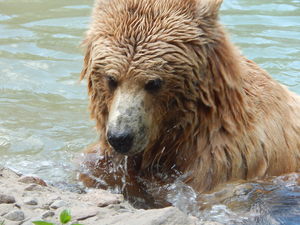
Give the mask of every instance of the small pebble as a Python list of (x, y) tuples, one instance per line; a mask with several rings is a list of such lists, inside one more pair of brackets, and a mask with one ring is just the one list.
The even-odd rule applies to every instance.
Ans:
[(38, 201), (36, 199), (32, 198), (25, 198), (24, 201), (25, 204), (28, 205), (38, 205)]
[(14, 206), (15, 207), (19, 209), (21, 209), (21, 206), (17, 203), (15, 203)]
[(23, 211), (19, 210), (14, 210), (12, 211), (11, 211), (4, 216), (4, 218), (5, 218), (12, 221), (21, 221), (25, 219), (25, 216)]
[(50, 210), (50, 208), (49, 204), (44, 204), (39, 208), (46, 210)]
[(48, 211), (42, 214), (42, 218), (45, 219), (49, 217), (52, 217), (56, 214), (52, 211)]
[(46, 182), (41, 179), (37, 177), (29, 176), (22, 176), (22, 177), (18, 179), (18, 181), (23, 183), (30, 184), (37, 184), (43, 186), (47, 186)]
[(15, 198), (12, 196), (8, 195), (0, 194), (0, 204), (4, 204), (2, 203), (6, 204), (10, 204), (15, 203)]
[(51, 204), (50, 208), (55, 209), (57, 209), (67, 205), (67, 203), (65, 201), (61, 200), (57, 200), (55, 201)]

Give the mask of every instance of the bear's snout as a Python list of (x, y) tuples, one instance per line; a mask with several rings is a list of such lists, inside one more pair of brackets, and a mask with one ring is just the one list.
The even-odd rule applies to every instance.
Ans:
[(107, 143), (117, 152), (126, 155), (134, 155), (140, 152), (144, 151), (148, 144), (150, 131), (149, 125), (151, 122), (149, 119), (149, 114), (145, 110), (144, 101), (145, 97), (144, 92), (140, 91), (132, 92), (129, 91), (125, 88), (120, 87), (115, 91), (111, 106), (109, 109), (109, 114), (106, 126), (106, 135)]
[(124, 154), (128, 153), (132, 147), (134, 138), (134, 134), (130, 130), (122, 131), (118, 131), (108, 130), (107, 135), (107, 139), (109, 143), (113, 148), (113, 149), (119, 153)]

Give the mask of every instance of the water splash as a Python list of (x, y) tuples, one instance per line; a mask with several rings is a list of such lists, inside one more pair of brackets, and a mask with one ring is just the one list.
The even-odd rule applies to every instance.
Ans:
[[(183, 175), (175, 171), (177, 179), (170, 179), (163, 174), (159, 174), (156, 176), (165, 181), (163, 184), (154, 179), (150, 181), (141, 177), (137, 177), (139, 184), (143, 185), (146, 191), (136, 196), (130, 196), (131, 193), (127, 193), (129, 199), (135, 207), (142, 208), (157, 208), (166, 206), (168, 204), (176, 207), (187, 214), (197, 217), (200, 222), (211, 221), (229, 225), (234, 224), (253, 225), (251, 224), (264, 225), (271, 225), (284, 224), (293, 225), (299, 224), (300, 206), (300, 174), (295, 173), (283, 176), (267, 179), (262, 181), (242, 182), (237, 182), (223, 185), (216, 191), (212, 193), (206, 194), (197, 193), (193, 188), (183, 183), (188, 174)], [(105, 187), (114, 193), (123, 193), (127, 191), (127, 188), (130, 183), (128, 169), (128, 163), (130, 163), (127, 157), (115, 161), (109, 165), (109, 173), (115, 173), (114, 178), (120, 185), (110, 185), (105, 182), (105, 176), (101, 176), (93, 177), (100, 183), (102, 188)], [(101, 156), (92, 155), (90, 160), (101, 159)]]

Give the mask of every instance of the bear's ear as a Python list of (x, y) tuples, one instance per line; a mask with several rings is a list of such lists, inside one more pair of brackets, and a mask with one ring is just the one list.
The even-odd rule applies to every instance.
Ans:
[(85, 48), (85, 54), (84, 58), (83, 67), (80, 76), (80, 80), (82, 80), (85, 78), (87, 78), (88, 88), (88, 92), (90, 96), (92, 92), (92, 82), (90, 74), (91, 70), (92, 58), (91, 59), (92, 46), (92, 42), (90, 42), (87, 38), (82, 44)]
[(84, 59), (83, 66), (80, 76), (80, 80), (84, 79), (89, 73), (90, 72), (91, 60), (91, 50), (92, 46), (91, 42), (88, 41), (88, 40), (84, 40), (86, 41), (83, 41), (82, 45), (85, 49), (85, 54)]
[(196, 0), (196, 8), (195, 17), (198, 19), (211, 19), (215, 20), (218, 18), (219, 10), (222, 4), (223, 0)]

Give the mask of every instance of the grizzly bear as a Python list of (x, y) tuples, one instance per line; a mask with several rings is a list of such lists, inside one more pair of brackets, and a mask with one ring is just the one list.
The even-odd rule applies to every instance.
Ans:
[(184, 182), (200, 193), (212, 190), (220, 184), (237, 180), (259, 178), (298, 171), (300, 167), (300, 98), (270, 77), (266, 72), (253, 62), (245, 58), (237, 48), (231, 43), (225, 30), (218, 20), (218, 11), (223, 0), (97, 0), (94, 8), (92, 21), (84, 43), (86, 49), (81, 79), (87, 78), (91, 117), (96, 120), (96, 125), (100, 135), (99, 143), (87, 150), (85, 163), (88, 170), (80, 175), (86, 186), (111, 187), (123, 191), (128, 198), (132, 196), (143, 196), (147, 191), (147, 185), (156, 182), (162, 185), (184, 175)]

